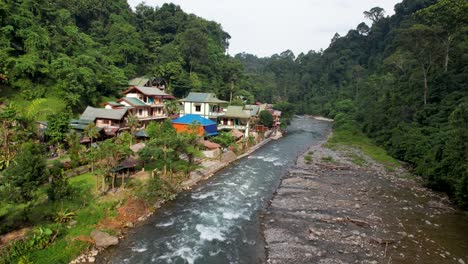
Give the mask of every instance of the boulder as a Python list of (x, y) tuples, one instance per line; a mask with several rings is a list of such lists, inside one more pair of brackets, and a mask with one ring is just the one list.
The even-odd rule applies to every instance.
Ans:
[(113, 245), (117, 245), (119, 241), (117, 237), (109, 235), (108, 233), (97, 230), (93, 230), (90, 235), (93, 240), (94, 240), (96, 247), (106, 248), (109, 246)]
[(222, 159), (221, 160), (222, 162), (226, 162), (227, 163), (232, 161), (236, 159), (237, 158), (236, 154), (232, 151), (228, 151), (222, 155)]

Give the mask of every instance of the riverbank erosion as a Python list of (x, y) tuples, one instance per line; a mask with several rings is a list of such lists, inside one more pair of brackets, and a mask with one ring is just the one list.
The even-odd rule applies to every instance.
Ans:
[(465, 263), (468, 258), (468, 219), (467, 214), (452, 207), (447, 197), (424, 188), (419, 181), (401, 167), (378, 163), (366, 156), (357, 149), (344, 146), (329, 148), (325, 140), (312, 146), (297, 159), (295, 167), (291, 169), (283, 176), (281, 184), (263, 215), (262, 225), (267, 254), (267, 263), (459, 263)]

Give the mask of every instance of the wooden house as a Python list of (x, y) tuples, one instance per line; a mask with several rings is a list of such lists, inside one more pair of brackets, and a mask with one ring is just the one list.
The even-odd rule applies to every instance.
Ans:
[(218, 118), (218, 130), (232, 130), (236, 129), (244, 133), (244, 137), (248, 137), (250, 129), (250, 110), (246, 109), (242, 106), (228, 106), (228, 107), (224, 116)]
[(205, 118), (216, 120), (220, 116), (224, 115), (222, 107), (223, 106), (228, 104), (228, 102), (221, 100), (216, 97), (214, 93), (206, 93), (190, 92), (188, 96), (178, 101), (184, 105), (180, 113), (181, 118), (183, 115), (194, 114), (199, 115)]

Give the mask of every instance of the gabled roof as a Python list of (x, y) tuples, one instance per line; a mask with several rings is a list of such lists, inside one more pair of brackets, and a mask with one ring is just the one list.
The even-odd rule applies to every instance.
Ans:
[(211, 120), (204, 118), (199, 115), (193, 114), (187, 114), (189, 115), (185, 115), (182, 117), (172, 120), (172, 123), (177, 124), (196, 124), (204, 126), (212, 125), (216, 125), (217, 123)]
[(124, 117), (127, 112), (127, 109), (114, 109), (96, 108), (89, 106), (88, 106), (79, 119), (84, 120), (89, 120), (93, 121), (97, 118), (116, 120), (120, 120)]
[(209, 103), (227, 103), (227, 101), (220, 100), (217, 98), (216, 97), (214, 93), (206, 93), (190, 92), (188, 96), (186, 98), (178, 100), (181, 102), (190, 102)]
[(126, 94), (134, 90), (136, 90), (145, 95), (151, 96), (164, 98), (168, 99), (172, 99), (176, 98), (172, 95), (166, 93), (157, 88), (151, 87), (136, 86), (132, 86), (122, 93), (125, 94)]
[(150, 79), (146, 77), (139, 77), (129, 80), (128, 85), (133, 86), (143, 86), (148, 83), (148, 82)]
[(122, 93), (126, 94), (132, 91), (132, 90), (136, 90), (145, 95), (150, 96), (160, 97), (162, 98), (171, 99), (175, 98), (175, 97), (160, 90), (160, 89), (152, 87), (134, 86), (131, 87)]
[(223, 116), (227, 117), (244, 118), (250, 118), (250, 114), (243, 110), (243, 106), (228, 106), (227, 109), (226, 114)]
[(117, 102), (113, 101), (109, 101), (104, 104), (107, 105), (105, 104), (110, 105), (115, 107), (122, 106), (123, 106), (123, 105)]
[(146, 107), (147, 105), (142, 101), (137, 98), (129, 97), (125, 97), (120, 99), (119, 98), (118, 102), (126, 101), (126, 102), (135, 107)]
[(246, 109), (250, 110), (250, 115), (253, 116), (257, 116), (259, 113), (260, 107), (257, 105), (246, 105), (245, 108)]

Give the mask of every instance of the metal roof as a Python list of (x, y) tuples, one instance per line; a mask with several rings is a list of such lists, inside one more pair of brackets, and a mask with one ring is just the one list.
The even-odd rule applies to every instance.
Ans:
[(246, 105), (245, 108), (246, 109), (250, 110), (250, 114), (251, 116), (255, 116), (259, 114), (260, 107), (257, 105)]
[(122, 93), (126, 94), (135, 89), (142, 93), (143, 94), (150, 96), (157, 96), (165, 98), (173, 98), (175, 97), (162, 91), (158, 88), (150, 87), (136, 86), (132, 86), (127, 90)]
[(185, 115), (182, 117), (172, 120), (172, 123), (179, 124), (196, 124), (204, 126), (212, 125), (216, 125), (217, 123), (208, 119), (205, 118), (199, 115), (193, 114), (187, 114), (189, 115)]
[(185, 98), (178, 101), (183, 102), (191, 102), (210, 103), (229, 103), (226, 101), (220, 100), (217, 98), (216, 97), (214, 93), (206, 93), (190, 92), (188, 96)]
[(250, 118), (250, 114), (243, 110), (243, 106), (228, 106), (227, 109), (226, 114), (223, 116), (228, 117), (245, 118)]
[(143, 86), (151, 79), (144, 77), (139, 77), (129, 80), (128, 84), (131, 86)]
[(125, 101), (132, 105), (133, 106), (137, 106), (135, 107), (142, 106), (146, 107), (147, 105), (142, 101), (137, 98), (129, 97), (125, 97), (123, 98), (122, 98), (118, 100), (119, 102), (124, 101)]
[(84, 120), (90, 120), (94, 121), (97, 118), (109, 119), (114, 120), (120, 120), (124, 117), (127, 112), (127, 109), (112, 109), (96, 108), (89, 106), (88, 106), (79, 119)]

